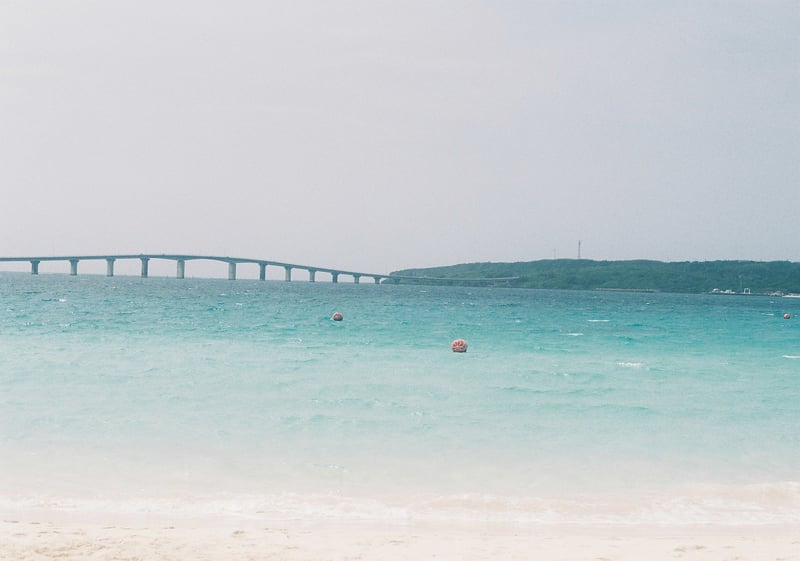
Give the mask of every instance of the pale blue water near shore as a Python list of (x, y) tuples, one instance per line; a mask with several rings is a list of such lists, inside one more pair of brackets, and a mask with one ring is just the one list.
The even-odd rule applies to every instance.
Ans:
[[(516, 522), (715, 523), (800, 523), (800, 299), (758, 297), (467, 288), (81, 276), (0, 273), (0, 508), (225, 514), (250, 519), (472, 519)], [(449, 341), (461, 337), (471, 344), (466, 354), (451, 353)], [(344, 314), (342, 323), (329, 320), (334, 310)]]

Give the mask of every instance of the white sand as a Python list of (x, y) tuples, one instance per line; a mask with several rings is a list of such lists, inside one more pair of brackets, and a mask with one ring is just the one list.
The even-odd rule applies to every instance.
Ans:
[(167, 525), (157, 524), (129, 525), (23, 519), (19, 518), (0, 521), (0, 559), (22, 561), (58, 560), (129, 561), (242, 561), (246, 560), (327, 561), (379, 560), (388, 561), (432, 560), (447, 561), (486, 561), (544, 560), (551, 561), (605, 560), (624, 561), (697, 560), (800, 561), (800, 526), (624, 526), (514, 525), (426, 523), (409, 525), (364, 522), (266, 523), (262, 525), (252, 522), (244, 527), (231, 526), (229, 521), (188, 525)]

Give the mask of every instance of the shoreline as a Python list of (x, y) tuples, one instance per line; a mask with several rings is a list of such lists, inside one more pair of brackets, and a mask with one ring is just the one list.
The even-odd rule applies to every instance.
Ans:
[[(591, 560), (614, 561), (663, 561), (681, 559), (689, 561), (800, 561), (800, 521), (794, 515), (775, 522), (782, 500), (763, 502), (757, 510), (770, 516), (754, 518), (750, 507), (724, 519), (700, 516), (688, 505), (677, 507), (668, 523), (651, 517), (639, 520), (622, 517), (615, 521), (593, 521), (588, 516), (575, 521), (547, 522), (547, 503), (539, 503), (540, 519), (461, 518), (446, 505), (432, 518), (419, 511), (388, 518), (354, 508), (359, 504), (345, 500), (330, 512), (320, 512), (318, 503), (305, 502), (306, 511), (264, 509), (264, 503), (240, 498), (216, 502), (191, 502), (189, 509), (178, 502), (105, 500), (99, 503), (62, 501), (8, 502), (0, 505), (0, 559), (80, 561), (90, 558), (95, 561), (226, 561), (230, 560), (333, 561), (402, 561), (417, 560), (458, 561), (562, 561)], [(592, 507), (586, 503), (580, 510)]]
[(0, 557), (23, 561), (47, 559), (109, 561), (122, 559), (222, 561), (232, 559), (279, 559), (289, 561), (317, 561), (360, 560), (405, 561), (411, 559), (436, 559), (440, 561), (525, 560), (571, 561), (577, 559), (602, 559), (608, 561), (628, 561), (680, 559), (719, 561), (738, 559), (800, 561), (800, 525), (621, 525), (518, 524), (425, 522), (404, 524), (369, 521), (250, 521), (246, 524), (229, 519), (204, 520), (202, 524), (163, 520), (153, 524), (110, 524), (103, 521), (66, 522), (44, 521), (39, 517), (9, 517), (4, 514), (0, 526)]

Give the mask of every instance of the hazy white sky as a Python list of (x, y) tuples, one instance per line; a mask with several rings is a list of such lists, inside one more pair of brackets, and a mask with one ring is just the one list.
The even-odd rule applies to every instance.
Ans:
[(576, 256), (580, 238), (583, 258), (686, 260), (727, 259), (800, 260), (800, 9), (799, 1), (488, 1), (452, 0), (357, 1), (1, 0), (0, 19), (0, 255), (169, 252), (234, 255), (375, 272), (474, 261), (520, 261)]

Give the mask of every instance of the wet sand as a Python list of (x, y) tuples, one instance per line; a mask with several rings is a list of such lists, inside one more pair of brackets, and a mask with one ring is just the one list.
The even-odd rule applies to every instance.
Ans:
[(225, 561), (232, 560), (340, 561), (369, 560), (400, 561), (434, 559), (441, 561), (521, 560), (573, 561), (577, 560), (650, 561), (683, 559), (697, 561), (760, 560), (783, 561), (800, 560), (800, 526), (772, 525), (744, 526), (621, 526), (513, 525), (448, 523), (396, 524), (363, 522), (264, 522), (250, 521), (246, 524), (222, 519), (172, 525), (160, 519), (155, 524), (127, 524), (80, 521), (49, 521), (18, 517), (0, 521), (0, 558), (21, 561), (61, 560), (132, 561), (161, 560)]

